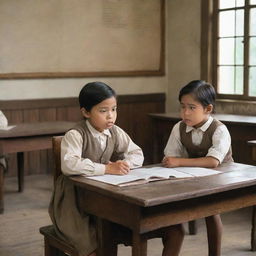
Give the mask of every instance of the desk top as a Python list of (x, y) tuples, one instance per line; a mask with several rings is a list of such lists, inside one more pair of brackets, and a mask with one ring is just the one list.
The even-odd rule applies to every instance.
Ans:
[(202, 177), (198, 177), (186, 179), (172, 179), (161, 181), (151, 182), (146, 184), (133, 186), (121, 187), (115, 186), (100, 182), (91, 180), (81, 176), (74, 176), (70, 178), (75, 184), (88, 190), (110, 197), (140, 206), (144, 207), (148, 207), (183, 200), (204, 196), (231, 190), (256, 185), (256, 166), (234, 163), (233, 163), (216, 168), (216, 169), (224, 172), (216, 175)]
[[(237, 115), (229, 114), (214, 114), (213, 116), (217, 118), (219, 120), (226, 123), (230, 123), (245, 124), (256, 125), (256, 116)], [(181, 119), (180, 116), (180, 114), (176, 112), (172, 112), (168, 113), (150, 113), (149, 116), (151, 116), (153, 118), (165, 120), (173, 120), (177, 121)]]
[(16, 138), (21, 137), (26, 137), (42, 135), (48, 135), (55, 134), (53, 135), (61, 134), (65, 133), (65, 132), (75, 126), (75, 122), (59, 121), (53, 121), (51, 122), (47, 122), (27, 123), (23, 123), (15, 125), (16, 126), (9, 130), (0, 130), (0, 139)]

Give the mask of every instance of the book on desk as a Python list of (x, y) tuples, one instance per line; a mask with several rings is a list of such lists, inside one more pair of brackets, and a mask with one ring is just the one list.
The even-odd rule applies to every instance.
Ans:
[(154, 181), (172, 179), (182, 179), (189, 178), (206, 176), (213, 175), (221, 173), (221, 172), (216, 170), (207, 168), (191, 167), (182, 167), (168, 168), (157, 166), (158, 167), (140, 168), (134, 169), (130, 171), (128, 175), (112, 175), (108, 174), (97, 176), (86, 176), (86, 178), (122, 187), (123, 186), (136, 185), (143, 184)]

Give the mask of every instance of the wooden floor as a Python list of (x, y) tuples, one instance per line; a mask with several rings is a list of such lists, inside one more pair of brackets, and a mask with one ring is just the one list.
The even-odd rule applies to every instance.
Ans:
[[(48, 175), (34, 175), (25, 177), (25, 189), (23, 193), (17, 193), (17, 182), (16, 178), (6, 178), (5, 183), (5, 210), (4, 214), (0, 215), (0, 256), (44, 256), (43, 243), (43, 238), (38, 231), (39, 227), (46, 225), (51, 223), (48, 214), (47, 209), (51, 195), (52, 181), (52, 177)], [(222, 256), (256, 256), (256, 253), (250, 251), (250, 228), (251, 208), (245, 209), (221, 215), (224, 226), (222, 250)], [(198, 235), (186, 235), (180, 256), (207, 256), (207, 245), (204, 221), (198, 220)], [(148, 256), (157, 256), (161, 255), (162, 246), (160, 239), (154, 239), (149, 241), (148, 248)], [(131, 255), (131, 247), (120, 246), (118, 252), (118, 256), (127, 256)]]

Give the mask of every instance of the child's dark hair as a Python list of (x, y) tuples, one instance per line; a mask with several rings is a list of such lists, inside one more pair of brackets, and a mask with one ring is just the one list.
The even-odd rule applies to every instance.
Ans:
[(181, 101), (182, 96), (189, 94), (191, 94), (194, 96), (195, 100), (202, 104), (202, 106), (206, 107), (207, 106), (210, 104), (212, 104), (214, 110), (216, 95), (214, 87), (210, 84), (202, 80), (194, 80), (190, 82), (181, 89), (179, 95), (179, 101)]
[(81, 90), (79, 96), (79, 100), (80, 108), (84, 108), (88, 111), (89, 111), (93, 108), (92, 107), (98, 104), (104, 100), (109, 98), (114, 97), (116, 98), (116, 94), (114, 90), (109, 86), (106, 84), (102, 82), (90, 82), (92, 83), (87, 83)]

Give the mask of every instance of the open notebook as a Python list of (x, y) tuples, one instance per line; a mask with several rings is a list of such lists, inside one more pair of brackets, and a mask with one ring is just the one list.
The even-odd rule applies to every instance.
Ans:
[(151, 182), (151, 181), (162, 180), (173, 178), (188, 178), (206, 176), (222, 173), (216, 170), (206, 168), (192, 167), (186, 167), (166, 168), (157, 166), (159, 167), (144, 168), (140, 168), (131, 170), (129, 174), (125, 175), (111, 175), (107, 174), (99, 176), (85, 176), (90, 179), (110, 184), (120, 186), (124, 186), (141, 184)]

